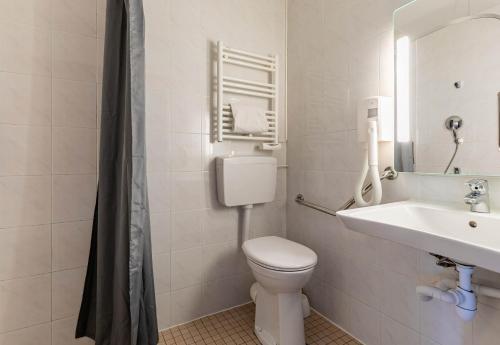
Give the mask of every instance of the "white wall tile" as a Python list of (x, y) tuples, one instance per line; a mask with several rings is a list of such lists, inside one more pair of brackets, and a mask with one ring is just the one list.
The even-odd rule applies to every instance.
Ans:
[(12, 227), (30, 225), (49, 224), (51, 208), (50, 202), (51, 194), (51, 185), (50, 176), (10, 176), (8, 177), (0, 177), (0, 227)]
[(194, 247), (198, 247), (201, 245), (202, 235), (202, 229), (203, 211), (199, 210), (194, 211), (178, 212), (173, 213), (172, 250), (180, 250)]
[(53, 222), (59, 222), (85, 220), (92, 219), (95, 205), (97, 186), (96, 175), (55, 175), (53, 178)]
[(196, 285), (201, 284), (203, 275), (203, 260), (201, 247), (197, 247), (185, 250), (172, 252), (171, 259), (171, 268), (172, 280), (171, 282), (172, 290), (177, 290)]
[(345, 329), (350, 329), (350, 304), (351, 302), (349, 296), (345, 294), (342, 290), (334, 288), (328, 288), (327, 290), (328, 302), (327, 311), (325, 315), (332, 321), (336, 324)]
[(420, 344), (421, 345), (439, 345), (439, 344), (430, 339), (423, 337), (421, 337)]
[[(168, 15), (169, 5), (170, 5), (169, 1), (163, 0), (145, 0), (143, 2), (144, 12), (146, 17), (149, 18), (148, 25), (148, 31), (156, 33), (161, 33), (165, 26), (165, 19)], [(104, 4), (101, 8), (106, 8), (105, 7), (105, 1), (101, 0), (97, 0)], [(100, 8), (98, 4), (98, 9)], [(98, 10), (102, 11), (102, 9)]]
[(175, 291), (171, 294), (170, 304), (171, 310), (171, 321), (173, 325), (183, 323), (199, 317), (202, 312), (202, 304), (203, 294), (201, 285), (196, 285), (188, 288)]
[(204, 246), (203, 251), (204, 279), (206, 281), (214, 281), (238, 273), (243, 265), (247, 266), (246, 260), (242, 260), (244, 256), (240, 257), (240, 250), (238, 244), (235, 242), (229, 242), (227, 243)]
[(0, 40), (3, 44), (0, 50), (0, 70), (10, 72), (25, 73), (49, 76), (51, 72), (51, 36), (50, 31), (39, 28), (35, 29), (29, 26), (16, 25), (5, 21), (0, 21)]
[(72, 317), (64, 319), (57, 320), (52, 323), (52, 345), (90, 345), (95, 343), (88, 338), (75, 339), (75, 332), (77, 320), (76, 317)]
[[(204, 284), (203, 287), (203, 293), (204, 305), (203, 310), (204, 314), (209, 314), (238, 305), (248, 301), (250, 297), (248, 293), (251, 285), (254, 281), (253, 275), (238, 275), (232, 276), (222, 279)], [(242, 297), (242, 291), (244, 294)]]
[(52, 270), (55, 271), (85, 266), (88, 261), (92, 228), (92, 221), (81, 221), (77, 222), (57, 223), (52, 225)]
[(97, 84), (88, 82), (80, 82), (68, 80), (54, 79), (52, 89), (53, 124), (56, 126), (79, 127), (96, 128), (96, 115), (97, 95), (98, 91)]
[(377, 263), (373, 260), (376, 260), (379, 255), (380, 247), (380, 243), (381, 239), (377, 238), (353, 231), (349, 231), (348, 234), (350, 250), (350, 256), (360, 261), (367, 263)]
[[(170, 106), (170, 113), (172, 116), (173, 127), (176, 132), (191, 133), (202, 133), (202, 107), (199, 101), (192, 102), (192, 96), (188, 95), (187, 90), (185, 89), (180, 90), (176, 89), (173, 92), (172, 100)], [(198, 96), (201, 101), (201, 96)]]
[(5, 125), (0, 125), (0, 160), (2, 163), (0, 167), (0, 175), (46, 175), (51, 173), (51, 168), (50, 164), (51, 156), (50, 150), (51, 144), (51, 132), (50, 127), (36, 127)]
[(84, 35), (95, 36), (97, 28), (96, 18), (97, 8), (96, 0), (54, 0), (52, 6), (52, 26), (54, 30), (64, 31)]
[(172, 205), (174, 210), (179, 211), (201, 209), (203, 205), (203, 185), (202, 174), (199, 172), (182, 172), (182, 173), (173, 173), (173, 191), (172, 198), (173, 196)]
[(18, 1), (0, 0), (0, 7), (2, 10), (0, 13), (0, 20), (11, 21), (17, 24), (21, 24), (44, 28), (45, 29), (49, 29), (51, 24), (50, 20), (51, 16), (51, 3), (45, 0), (32, 0)]
[(383, 272), (383, 284), (381, 304), (381, 311), (394, 320), (396, 320), (403, 325), (417, 331), (419, 327), (419, 321), (418, 317), (419, 313), (418, 300), (416, 293), (417, 280), (388, 270)]
[(171, 187), (171, 176), (169, 173), (159, 172), (148, 172), (148, 194), (150, 206), (150, 213), (164, 213), (170, 210), (172, 194)]
[(352, 260), (348, 266), (347, 279), (347, 290), (351, 296), (378, 310), (380, 307), (380, 298), (382, 294), (383, 279), (382, 276), (383, 271), (377, 266), (362, 262), (358, 260)]
[[(393, 242), (383, 240), (379, 242), (379, 264), (383, 267), (402, 274), (412, 277), (416, 276), (418, 270), (419, 250)], [(399, 259), (394, 260), (395, 256)]]
[(420, 318), (420, 333), (425, 336), (441, 344), (452, 345), (472, 345), (472, 323), (461, 320), (456, 313), (453, 305), (438, 301), (432, 301), (432, 303), (420, 302), (421, 311)]
[(51, 345), (51, 323), (44, 323), (44, 324), (33, 326), (10, 332), (0, 334), (0, 344), (3, 345)]
[(172, 322), (171, 321), (171, 295), (168, 291), (167, 293), (157, 293), (156, 299), (157, 311), (158, 326), (159, 330), (164, 330), (171, 326)]
[(350, 313), (350, 325), (352, 334), (366, 345), (381, 345), (380, 332), (380, 322), (379, 315), (375, 309), (373, 309), (366, 305), (355, 300), (352, 299)]
[(164, 213), (154, 213), (150, 215), (152, 245), (153, 253), (170, 253), (171, 247), (171, 214), (168, 212)]
[(173, 161), (172, 168), (176, 171), (200, 171), (202, 166), (202, 148), (201, 135), (197, 134), (185, 134), (175, 133), (172, 142), (172, 157)]
[[(97, 11), (97, 18), (96, 25), (97, 37), (99, 38), (103, 38), (105, 34), (106, 16), (106, 10), (104, 9), (100, 9), (98, 6)], [(98, 0), (99, 3), (100, 0)], [(106, 7), (106, 5), (103, 6)]]
[(166, 293), (170, 292), (171, 288), (171, 256), (170, 251), (166, 253), (159, 253), (153, 255), (153, 264), (155, 283), (155, 291), (157, 295)]
[[(350, 265), (349, 260), (343, 252), (334, 249), (328, 248), (324, 252), (321, 262), (323, 272), (324, 276), (323, 280), (332, 287), (344, 291), (348, 291), (347, 287), (349, 282), (348, 277), (350, 275), (349, 271)], [(327, 243), (331, 243), (327, 238)]]
[(95, 129), (59, 127), (54, 127), (52, 131), (53, 137), (53, 173), (58, 174), (93, 174), (97, 173), (97, 134)]
[(0, 282), (0, 331), (1, 333), (35, 325), (50, 321), (51, 311), (51, 281), (50, 274), (45, 275), (6, 281)]
[(98, 38), (97, 41), (97, 80), (98, 84), (103, 82), (103, 78), (104, 58), (104, 54), (105, 48), (104, 50), (105, 43), (103, 38)]
[(97, 82), (97, 43), (95, 38), (79, 35), (55, 31), (53, 39), (53, 77), (78, 81)]
[(51, 81), (50, 77), (29, 75), (14, 73), (0, 72), (0, 123), (26, 125), (37, 125), (50, 126), (51, 122)]
[(203, 211), (203, 220), (202, 224), (203, 230), (203, 243), (207, 245), (210, 244), (223, 243), (236, 240), (240, 237), (239, 220), (239, 211), (232, 209), (208, 209)]
[(413, 345), (419, 345), (419, 340), (420, 336), (416, 331), (404, 326), (397, 322), (389, 318), (382, 316), (381, 325), (381, 344), (388, 345), (398, 345), (402, 344)]
[(147, 125), (147, 127), (153, 127), (148, 130), (148, 134), (146, 139), (147, 155), (147, 170), (151, 173), (164, 173), (172, 170), (172, 156), (171, 152), (172, 144), (172, 138), (165, 135), (165, 129), (163, 126), (152, 123)]
[(31, 227), (19, 228), (0, 229), (0, 280), (5, 280), (46, 273), (50, 272), (51, 244), (50, 243), (50, 225), (43, 225)]
[(499, 324), (500, 316), (500, 310), (491, 307), (483, 304), (478, 304), (478, 312), (473, 325), (473, 345), (486, 345), (493, 344), (498, 341), (498, 337), (494, 330), (496, 330)]
[(52, 273), (52, 320), (62, 319), (77, 314), (80, 308), (85, 278), (86, 268), (78, 268), (69, 270), (60, 271)]

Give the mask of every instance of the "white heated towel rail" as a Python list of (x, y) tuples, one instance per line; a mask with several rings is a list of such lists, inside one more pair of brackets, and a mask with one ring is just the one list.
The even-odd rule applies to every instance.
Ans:
[[(265, 56), (231, 48), (224, 46), (223, 42), (219, 40), (218, 45), (217, 76), (217, 110), (214, 129), (217, 141), (221, 142), (224, 140), (243, 140), (261, 142), (263, 149), (274, 149), (279, 148), (278, 137), (278, 55)], [(266, 116), (269, 124), (269, 128), (267, 132), (258, 135), (235, 133), (233, 130), (233, 118), (230, 105), (225, 100), (238, 95), (259, 98), (268, 101), (268, 108), (266, 112)], [(225, 74), (226, 70), (225, 68), (227, 64), (269, 73), (268, 77), (269, 83), (234, 77)]]

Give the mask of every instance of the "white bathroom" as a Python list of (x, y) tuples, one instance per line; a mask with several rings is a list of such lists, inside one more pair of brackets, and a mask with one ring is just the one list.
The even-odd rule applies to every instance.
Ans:
[(500, 345), (500, 44), (500, 0), (0, 0), (0, 345), (185, 345), (189, 344), (336, 345)]

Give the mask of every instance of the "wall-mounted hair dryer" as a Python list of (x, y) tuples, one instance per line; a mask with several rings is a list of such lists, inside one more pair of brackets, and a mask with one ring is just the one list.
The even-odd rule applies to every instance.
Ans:
[[(358, 141), (366, 143), (366, 152), (362, 171), (359, 179), (355, 187), (354, 197), (357, 205), (361, 207), (375, 205), (381, 203), (382, 193), (382, 188), (378, 168), (378, 142), (385, 141), (393, 141), (394, 133), (394, 106), (392, 97), (385, 97), (378, 96), (366, 98), (360, 101), (358, 107)], [(370, 200), (366, 201), (363, 197), (362, 192), (363, 185), (368, 174), (373, 186), (373, 190)]]

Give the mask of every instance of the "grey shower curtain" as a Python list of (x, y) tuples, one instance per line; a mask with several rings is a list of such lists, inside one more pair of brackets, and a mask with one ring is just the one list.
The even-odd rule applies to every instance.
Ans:
[(91, 247), (83, 296), (76, 332), (76, 338), (85, 336), (94, 339), (97, 345), (152, 345), (158, 343), (158, 335), (152, 263), (149, 212), (147, 190), (145, 150), (144, 23), (142, 0), (107, 0), (107, 11), (103, 79), (99, 180), (92, 232)]

